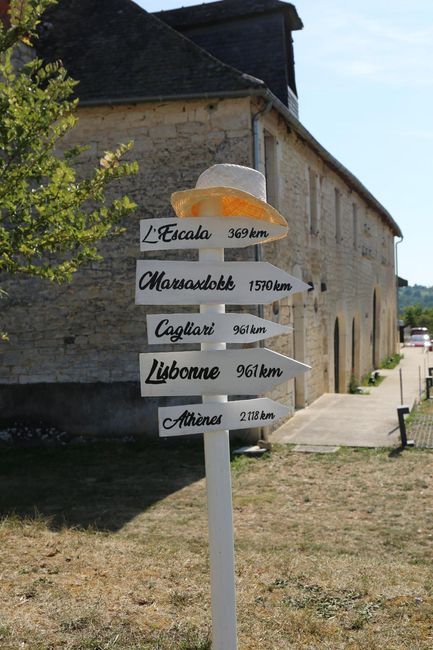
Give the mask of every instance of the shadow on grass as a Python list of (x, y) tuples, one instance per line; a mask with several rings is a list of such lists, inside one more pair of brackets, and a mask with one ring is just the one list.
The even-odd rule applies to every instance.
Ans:
[(388, 457), (391, 458), (398, 458), (404, 451), (405, 449), (406, 448), (401, 445), (399, 447), (392, 449), (393, 450), (389, 452)]
[(49, 519), (49, 526), (54, 530), (66, 525), (81, 528), (92, 526), (100, 530), (116, 531), (136, 515), (165, 497), (204, 476), (204, 461), (201, 441), (187, 444), (161, 441), (148, 444), (127, 444), (105, 443), (77, 446), (40, 448), (2, 449), (0, 456), (0, 517), (14, 514), (21, 517), (33, 516), (37, 513)]

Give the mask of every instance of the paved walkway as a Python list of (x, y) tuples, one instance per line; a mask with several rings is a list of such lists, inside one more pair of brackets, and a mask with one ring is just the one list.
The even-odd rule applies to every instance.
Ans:
[(401, 405), (400, 390), (400, 367), (402, 372), (403, 392), (403, 403), (411, 407), (419, 400), (419, 378), (421, 374), (422, 391), (426, 383), (424, 378), (428, 371), (429, 365), (433, 366), (433, 354), (414, 348), (402, 348), (404, 357), (399, 365), (394, 370), (380, 370), (385, 379), (381, 384), (371, 388), (369, 395), (331, 394), (324, 394), (311, 405), (297, 412), (292, 418), (273, 433), (270, 438), (271, 442), (310, 445), (331, 446), (335, 445), (359, 447), (397, 447), (400, 443), (397, 413), (397, 406)]

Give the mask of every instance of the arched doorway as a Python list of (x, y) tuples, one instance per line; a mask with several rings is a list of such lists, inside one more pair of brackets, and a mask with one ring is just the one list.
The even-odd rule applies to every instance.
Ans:
[(358, 380), (360, 379), (360, 333), (359, 316), (358, 314), (353, 317), (352, 322), (351, 345), (351, 375)]
[(372, 363), (373, 369), (378, 367), (380, 363), (380, 303), (380, 290), (376, 288), (373, 294), (373, 302), (372, 325)]
[(334, 328), (334, 392), (340, 392), (340, 332), (339, 321), (338, 316), (335, 321)]
[(372, 329), (372, 365), (374, 370), (376, 364), (376, 338), (377, 316), (377, 303), (376, 290), (374, 290), (373, 301)]

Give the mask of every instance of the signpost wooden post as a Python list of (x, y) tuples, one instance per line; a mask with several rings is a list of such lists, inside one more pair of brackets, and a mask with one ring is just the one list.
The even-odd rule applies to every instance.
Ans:
[(265, 397), (229, 402), (227, 394), (246, 395), (265, 393), (271, 387), (309, 369), (306, 365), (265, 348), (226, 350), (226, 342), (249, 343), (289, 332), (293, 329), (249, 314), (225, 314), (225, 305), (264, 304), (310, 288), (303, 282), (266, 262), (224, 262), (224, 247), (236, 248), (278, 239), (288, 234), (283, 217), (276, 221), (238, 217), (222, 218), (222, 199), (211, 195), (201, 201), (198, 217), (178, 219), (149, 219), (140, 221), (140, 251), (195, 248), (199, 249), (199, 262), (137, 260), (136, 279), (136, 304), (171, 305), (200, 305), (200, 314), (155, 314), (147, 316), (148, 339), (150, 344), (183, 344), (201, 342), (201, 352), (151, 352), (140, 354), (141, 396), (184, 395), (202, 395), (202, 403), (159, 408), (159, 436), (173, 436), (204, 433), (210, 557), (213, 650), (237, 650), (233, 523), (230, 464), (229, 430), (261, 426), (272, 423), (287, 414), (288, 408)]
[[(236, 592), (235, 583), (234, 540), (230, 459), (229, 432), (226, 428), (204, 433), (205, 462), (207, 495), (210, 564), (212, 623), (212, 632), (213, 646), (219, 650), (237, 650)], [(199, 261), (205, 265), (215, 263), (219, 264), (224, 263), (224, 248), (206, 248), (199, 251)], [(201, 210), (201, 217), (220, 213), (220, 200), (210, 199), (202, 203)], [(202, 304), (199, 311), (203, 314), (225, 314), (225, 304)], [(203, 342), (200, 347), (203, 352), (226, 350), (226, 342)], [(224, 403), (229, 400), (226, 394), (213, 395), (203, 394), (202, 399), (203, 403), (214, 402)]]

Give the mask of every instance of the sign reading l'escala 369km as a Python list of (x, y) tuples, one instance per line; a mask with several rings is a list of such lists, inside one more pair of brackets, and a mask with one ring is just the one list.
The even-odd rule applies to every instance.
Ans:
[(218, 304), (222, 303), (242, 305), (247, 304), (267, 304), (294, 293), (306, 291), (310, 286), (267, 262), (210, 262), (144, 261), (138, 260), (136, 270), (136, 304)]
[(214, 247), (240, 248), (252, 244), (262, 243), (283, 237), (287, 232), (287, 226), (265, 222), (245, 217), (226, 219), (219, 217), (209, 217), (197, 218), (191, 217), (182, 219), (174, 219), (164, 218), (140, 220), (140, 250), (143, 251)]
[(220, 394), (250, 395), (264, 393), (273, 387), (290, 379), (310, 369), (307, 365), (265, 348), (258, 349), (153, 353), (140, 353), (141, 396), (198, 395), (204, 393), (209, 395)]

